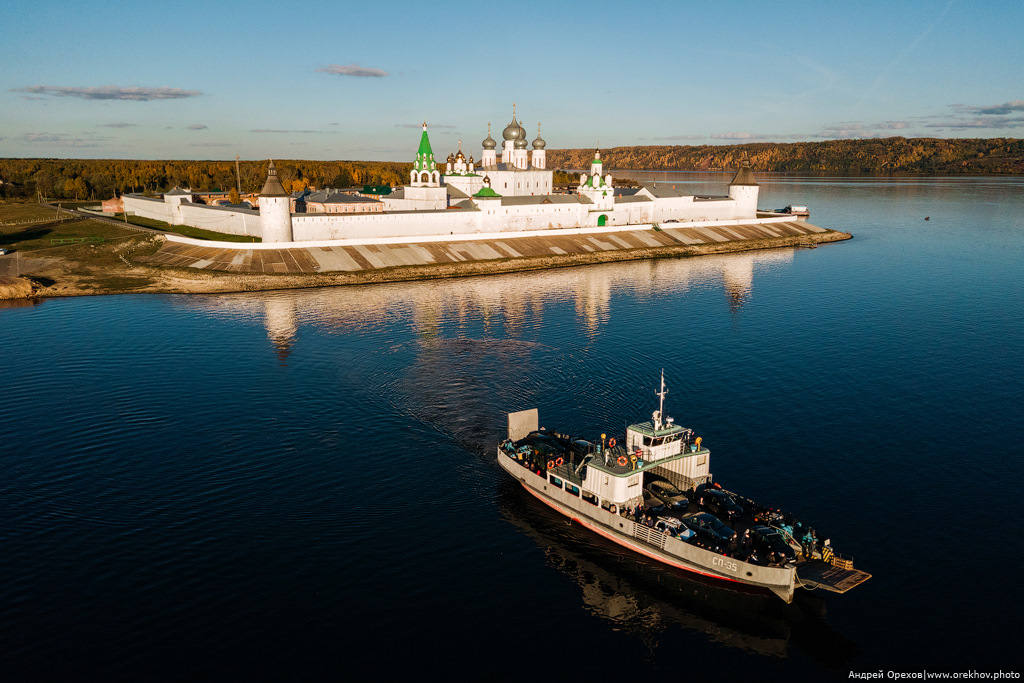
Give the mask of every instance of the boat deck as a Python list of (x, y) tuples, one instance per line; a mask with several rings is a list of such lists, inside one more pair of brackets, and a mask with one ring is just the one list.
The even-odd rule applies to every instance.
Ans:
[(817, 560), (800, 563), (797, 569), (798, 584), (809, 589), (819, 588), (840, 594), (846, 592), (871, 578), (871, 574), (857, 569), (845, 569)]

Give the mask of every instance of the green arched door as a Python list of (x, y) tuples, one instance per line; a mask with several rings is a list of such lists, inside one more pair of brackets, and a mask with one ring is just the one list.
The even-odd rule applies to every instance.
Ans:
[(607, 216), (603, 214), (599, 216), (597, 224), (599, 228), (607, 225)]

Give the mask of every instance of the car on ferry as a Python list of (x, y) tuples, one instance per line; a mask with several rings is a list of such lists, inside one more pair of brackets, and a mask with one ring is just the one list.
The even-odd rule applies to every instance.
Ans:
[(779, 531), (762, 525), (750, 527), (750, 542), (752, 552), (764, 558), (770, 563), (784, 565), (796, 562), (797, 557), (794, 549), (783, 537)]
[(729, 527), (719, 519), (713, 515), (706, 512), (690, 513), (682, 517), (682, 521), (687, 527), (705, 535), (714, 538), (720, 543), (728, 543), (734, 540), (736, 536), (735, 531)]
[(565, 455), (565, 448), (554, 438), (541, 432), (535, 432), (528, 435), (525, 440), (532, 448), (544, 454), (561, 455)]
[(669, 482), (664, 480), (653, 480), (644, 487), (645, 492), (665, 505), (666, 508), (676, 511), (685, 511), (688, 507), (689, 501), (685, 494), (675, 486)]
[(733, 498), (723, 491), (714, 488), (701, 491), (698, 500), (699, 505), (706, 510), (730, 522), (734, 521), (745, 513), (743, 508), (733, 500)]

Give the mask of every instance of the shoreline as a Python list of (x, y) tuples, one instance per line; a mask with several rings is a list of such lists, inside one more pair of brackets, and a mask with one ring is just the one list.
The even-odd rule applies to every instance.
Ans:
[(101, 278), (94, 273), (77, 272), (72, 261), (6, 281), (21, 280), (19, 284), (0, 285), (0, 299), (26, 299), (119, 294), (200, 294), (266, 291), (441, 279), (521, 272), (626, 261), (669, 258), (688, 258), (709, 255), (823, 244), (851, 240), (852, 234), (828, 229), (821, 233), (698, 244), (663, 246), (632, 249), (554, 254), (368, 269), (353, 272), (335, 271), (319, 273), (245, 273), (166, 266), (156, 266), (135, 262), (126, 267), (108, 269)]

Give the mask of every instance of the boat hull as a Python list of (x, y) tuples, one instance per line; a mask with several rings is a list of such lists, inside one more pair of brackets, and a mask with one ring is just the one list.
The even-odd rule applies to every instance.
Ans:
[(548, 482), (547, 476), (538, 476), (498, 449), (498, 460), (503, 469), (519, 481), (527, 491), (544, 503), (583, 526), (613, 542), (664, 564), (715, 579), (769, 590), (788, 603), (792, 602), (796, 583), (796, 569), (783, 567), (766, 567), (748, 563), (694, 546), (618, 514), (613, 514), (596, 505), (591, 504)]

